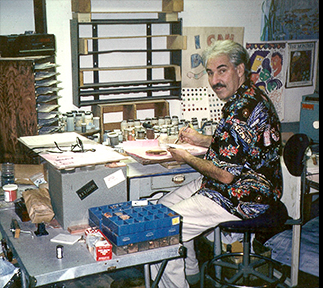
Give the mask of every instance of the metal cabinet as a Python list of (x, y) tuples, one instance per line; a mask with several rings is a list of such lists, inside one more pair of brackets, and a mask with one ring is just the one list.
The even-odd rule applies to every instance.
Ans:
[(178, 168), (168, 169), (159, 164), (143, 165), (136, 163), (129, 163), (128, 166), (128, 196), (129, 200), (137, 200), (141, 198), (145, 198), (150, 197), (156, 192), (161, 191), (169, 192), (180, 186), (184, 185), (192, 181), (200, 176), (200, 173), (195, 170), (188, 165), (185, 164)]

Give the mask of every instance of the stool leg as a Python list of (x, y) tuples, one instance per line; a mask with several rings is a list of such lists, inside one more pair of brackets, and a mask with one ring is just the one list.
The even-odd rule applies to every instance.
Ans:
[[(221, 234), (221, 229), (218, 227), (217, 226), (214, 230), (214, 256), (217, 256), (221, 254), (222, 252)], [(215, 276), (219, 278), (221, 277), (221, 267), (215, 265)], [(220, 284), (216, 286), (216, 287), (220, 287)]]
[[(248, 266), (250, 263), (250, 238), (251, 240), (250, 232), (244, 232), (243, 245), (243, 263), (244, 267), (248, 267)], [(245, 282), (243, 283), (249, 283), (249, 275), (244, 273), (243, 277)]]

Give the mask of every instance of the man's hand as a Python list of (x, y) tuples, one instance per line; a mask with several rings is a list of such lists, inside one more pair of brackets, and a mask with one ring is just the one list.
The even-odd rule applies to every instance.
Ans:
[(192, 145), (200, 146), (205, 147), (209, 147), (209, 144), (210, 146), (212, 140), (212, 136), (207, 135), (203, 135), (191, 127), (189, 126), (188, 126), (180, 129), (179, 134), (179, 140), (183, 143), (188, 143)]
[(187, 150), (180, 148), (175, 148), (169, 147), (167, 150), (170, 152), (174, 160), (178, 162), (185, 162), (187, 161), (187, 157), (192, 156)]

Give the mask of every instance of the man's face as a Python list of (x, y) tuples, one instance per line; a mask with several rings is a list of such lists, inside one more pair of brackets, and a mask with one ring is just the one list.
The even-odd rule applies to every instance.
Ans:
[(219, 55), (209, 59), (207, 63), (206, 69), (210, 86), (221, 100), (227, 101), (230, 99), (245, 80), (244, 71), (244, 64), (241, 64), (236, 67), (230, 62), (228, 56), (224, 55)]

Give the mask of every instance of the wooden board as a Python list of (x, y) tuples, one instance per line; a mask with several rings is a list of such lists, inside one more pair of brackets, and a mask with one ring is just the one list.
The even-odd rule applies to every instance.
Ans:
[[(160, 149), (157, 139), (154, 140), (132, 141), (127, 141), (123, 143), (123, 147), (125, 152), (132, 157), (138, 162), (144, 165), (169, 162), (174, 160), (172, 156), (168, 151), (166, 155), (154, 155), (148, 154), (145, 152), (154, 149)], [(199, 156), (204, 155), (208, 148), (196, 146), (185, 143), (185, 144), (178, 145), (177, 144), (178, 148), (187, 149), (191, 154), (195, 156)]]

